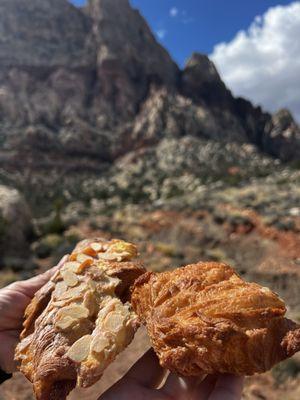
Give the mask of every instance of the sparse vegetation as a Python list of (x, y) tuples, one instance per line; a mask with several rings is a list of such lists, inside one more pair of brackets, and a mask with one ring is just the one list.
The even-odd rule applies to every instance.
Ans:
[(293, 358), (284, 361), (273, 368), (272, 373), (273, 376), (277, 384), (278, 385), (283, 384), (286, 380), (296, 378), (300, 373), (300, 363), (299, 359)]

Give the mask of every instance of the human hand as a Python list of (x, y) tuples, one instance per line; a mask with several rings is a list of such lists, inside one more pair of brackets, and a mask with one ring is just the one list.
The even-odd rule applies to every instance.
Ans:
[(61, 267), (65, 260), (65, 256), (57, 266), (49, 270), (44, 273), (30, 279), (23, 281), (17, 281), (2, 289), (0, 289), (0, 368), (8, 373), (14, 372), (16, 368), (14, 357), (15, 348), (18, 342), (22, 327), (24, 312), (37, 290), (38, 290), (49, 281), (52, 275)]
[(160, 366), (156, 355), (153, 350), (149, 350), (130, 370), (124, 377), (101, 396), (98, 400), (167, 400), (241, 400), (243, 385), (243, 378), (230, 375), (213, 375), (207, 376), (204, 380), (195, 378), (180, 378), (171, 373), (162, 387), (157, 389), (164, 379), (165, 372)]

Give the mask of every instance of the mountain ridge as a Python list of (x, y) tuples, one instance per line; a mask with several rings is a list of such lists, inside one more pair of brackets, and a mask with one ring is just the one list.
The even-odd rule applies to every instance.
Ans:
[(112, 162), (118, 157), (144, 145), (154, 145), (165, 137), (177, 137), (188, 135), (213, 140), (255, 144), (259, 150), (284, 161), (298, 160), (300, 156), (300, 130), (290, 114), (279, 114), (272, 116), (244, 99), (234, 97), (221, 79), (215, 67), (206, 55), (193, 53), (183, 70), (179, 69), (168, 53), (156, 40), (145, 20), (137, 10), (132, 9), (128, 0), (89, 0), (84, 8), (77, 8), (65, 0), (48, 1), (0, 0), (0, 25), (2, 29), (0, 43), (0, 161), (9, 159), (13, 163), (10, 153), (21, 153), (33, 158), (30, 154), (46, 154), (51, 159), (51, 154), (74, 157), (74, 163), (80, 162), (80, 157), (87, 157)]

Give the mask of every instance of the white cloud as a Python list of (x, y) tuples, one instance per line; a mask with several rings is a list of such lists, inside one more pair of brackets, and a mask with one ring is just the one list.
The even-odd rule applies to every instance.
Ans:
[(214, 50), (210, 57), (215, 63), (221, 75), (225, 82), (235, 95), (239, 95), (251, 99), (254, 103), (263, 105), (264, 108), (273, 112), (283, 107), (288, 107), (300, 122), (300, 0), (285, 6), (278, 6), (270, 8), (263, 16), (257, 16), (247, 31), (239, 31), (230, 43), (221, 43), (215, 46)]
[(169, 15), (172, 17), (176, 17), (178, 15), (179, 11), (177, 7), (172, 7), (169, 12)]
[(158, 38), (162, 40), (163, 39), (164, 39), (167, 33), (168, 32), (164, 29), (158, 29), (156, 32), (156, 36), (157, 34)]

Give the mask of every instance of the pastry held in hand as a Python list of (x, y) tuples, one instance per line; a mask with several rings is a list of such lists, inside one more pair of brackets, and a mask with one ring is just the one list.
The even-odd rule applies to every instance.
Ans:
[(165, 273), (148, 273), (140, 277), (135, 283), (132, 295), (132, 306), (147, 328), (153, 346), (162, 366), (182, 376), (196, 376), (201, 374), (230, 373), (240, 375), (249, 375), (266, 371), (275, 364), (291, 356), (300, 349), (300, 326), (284, 317), (286, 310), (284, 302), (272, 291), (257, 284), (244, 282), (227, 264), (209, 262), (190, 265)]
[(131, 341), (138, 326), (137, 317), (128, 301), (129, 289), (135, 279), (146, 271), (139, 263), (129, 261), (137, 255), (137, 248), (132, 244), (117, 240), (108, 241), (98, 240), (85, 240), (78, 245), (63, 266), (48, 283), (36, 294), (25, 313), (24, 329), (21, 335), (21, 341), (16, 350), (16, 359), (21, 363), (20, 370), (32, 382), (37, 400), (63, 400), (75, 386), (87, 387), (95, 383), (101, 376), (104, 370)]

